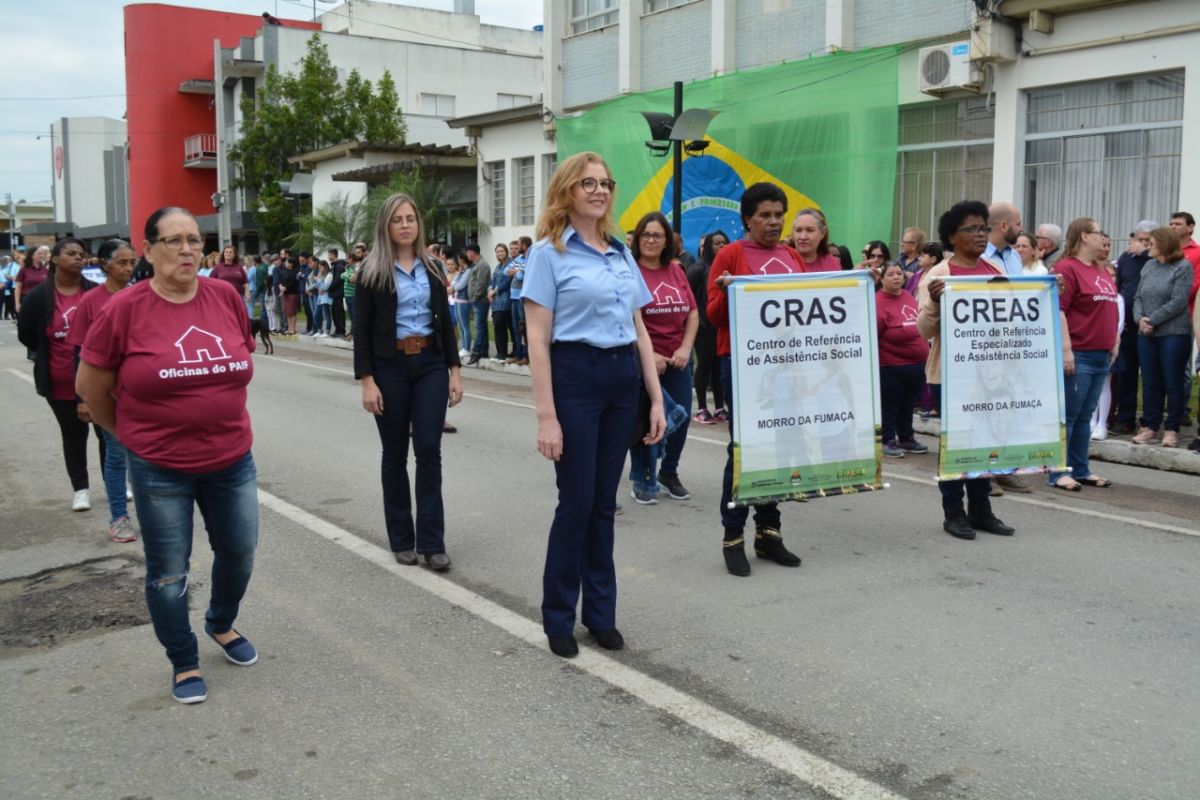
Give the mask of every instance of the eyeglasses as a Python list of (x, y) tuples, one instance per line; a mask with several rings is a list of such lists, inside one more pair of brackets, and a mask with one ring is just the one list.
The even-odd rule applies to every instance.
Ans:
[(161, 244), (174, 251), (181, 251), (185, 243), (192, 249), (198, 249), (203, 246), (204, 240), (198, 236), (193, 236), (185, 237), (181, 235), (152, 240), (151, 244)]
[(986, 234), (991, 232), (992, 228), (989, 226), (964, 226), (958, 228), (956, 232), (966, 234)]
[(603, 188), (606, 192), (611, 193), (615, 190), (616, 182), (610, 179), (596, 179), (592, 177), (587, 177), (577, 181), (586, 194), (593, 194), (599, 189)]
[(644, 233), (639, 236), (643, 240), (654, 242), (664, 241), (667, 237), (663, 234), (655, 233)]
[(879, 252), (869, 254), (870, 259), (882, 259), (884, 258), (883, 254)]

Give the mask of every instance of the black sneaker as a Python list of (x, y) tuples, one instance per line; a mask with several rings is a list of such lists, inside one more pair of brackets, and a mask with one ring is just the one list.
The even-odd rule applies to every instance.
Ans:
[(638, 503), (644, 505), (650, 505), (657, 504), (657, 497), (653, 494), (639, 487), (634, 487), (631, 491), (632, 498)]
[(929, 448), (925, 445), (921, 443), (914, 439), (901, 440), (899, 443), (899, 447), (906, 452), (914, 454), (922, 454), (927, 453)]
[(1200, 437), (1196, 437), (1192, 442), (1187, 449), (1196, 452), (1200, 453)]
[(669, 496), (674, 499), (681, 500), (686, 500), (690, 498), (690, 494), (680, 481), (678, 475), (673, 473), (660, 473), (658, 477), (658, 481), (667, 491)]
[(998, 535), (1007, 536), (1011, 536), (1015, 533), (1015, 529), (1005, 524), (992, 513), (969, 517), (969, 525), (975, 529)]
[(967, 540), (972, 540), (976, 538), (976, 534), (970, 523), (965, 515), (958, 515), (946, 518), (943, 525), (944, 530), (952, 536), (956, 538)]

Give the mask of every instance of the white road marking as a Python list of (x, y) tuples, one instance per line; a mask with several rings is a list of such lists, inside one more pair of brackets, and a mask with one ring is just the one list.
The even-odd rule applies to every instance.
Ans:
[[(1006, 500), (1061, 512), (1072, 513), (1160, 531), (1200, 537), (1200, 530), (1146, 520), (1100, 511), (1081, 508), (1036, 499), (1015, 497), (1006, 494)], [(467, 392), (466, 397), (479, 400), (534, 410), (534, 405)], [(886, 477), (936, 487), (936, 481), (931, 477), (927, 479), (914, 477), (897, 473), (885, 472)], [(344, 370), (285, 359), (274, 358), (273, 360), (298, 366), (331, 371), (346, 374)], [(712, 445), (727, 447), (728, 441), (689, 434), (688, 439)]]
[(6, 371), (32, 385), (34, 385), (33, 377), (14, 368), (7, 368)]
[[(750, 724), (590, 648), (583, 648), (570, 665), (636, 697), (648, 705), (672, 715), (704, 733), (841, 800), (904, 800), (900, 796), (758, 727)], [(426, 569), (398, 565), (390, 552), (324, 520), (278, 497), (259, 489), (259, 498), (262, 505), (419, 588), (474, 615), (535, 647), (546, 648), (546, 638), (539, 624)]]

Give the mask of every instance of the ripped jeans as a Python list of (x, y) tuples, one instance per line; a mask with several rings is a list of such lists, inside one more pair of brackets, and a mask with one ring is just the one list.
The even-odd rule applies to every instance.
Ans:
[(156, 636), (165, 649), (176, 674), (198, 668), (197, 642), (189, 621), (188, 598), (188, 576), (193, 537), (193, 509), (199, 507), (214, 555), (211, 578), (211, 593), (206, 619), (217, 634), (231, 630), (251, 576), (258, 535), (258, 507), (255, 464), (249, 452), (230, 466), (212, 473), (194, 474), (158, 467), (129, 452), (129, 473), (146, 561), (146, 600)]

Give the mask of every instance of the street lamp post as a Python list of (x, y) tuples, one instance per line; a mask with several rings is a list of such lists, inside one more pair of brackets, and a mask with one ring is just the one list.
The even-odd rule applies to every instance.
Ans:
[(674, 232), (682, 234), (682, 162), (684, 151), (695, 154), (701, 154), (708, 144), (704, 139), (707, 128), (712, 119), (719, 112), (707, 109), (683, 109), (683, 83), (677, 80), (674, 84), (674, 110), (670, 115), (659, 112), (641, 112), (650, 127), (651, 139), (645, 143), (648, 149), (665, 156), (668, 150), (673, 150), (672, 213), (672, 227)]

